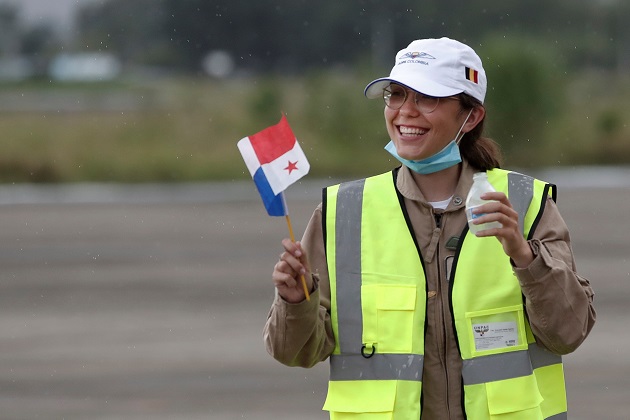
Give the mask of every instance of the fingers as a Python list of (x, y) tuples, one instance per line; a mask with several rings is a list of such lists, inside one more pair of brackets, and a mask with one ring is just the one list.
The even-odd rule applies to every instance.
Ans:
[(284, 251), (281, 255), (279, 260), (274, 267), (273, 275), (274, 282), (279, 281), (286, 284), (289, 288), (295, 286), (295, 281), (300, 275), (304, 275), (306, 271), (300, 261), (290, 254)]
[(279, 261), (274, 267), (274, 270), (272, 274), (272, 278), (273, 282), (276, 287), (283, 287), (292, 288), (296, 287), (297, 283), (297, 277), (294, 271), (283, 261)]
[(300, 258), (303, 254), (302, 248), (301, 247), (301, 243), (298, 241), (294, 242), (287, 238), (286, 238), (282, 240), (282, 246), (284, 247), (285, 251), (293, 255), (297, 258)]
[(512, 207), (510, 202), (504, 193), (498, 192), (490, 192), (482, 195), (481, 198), (485, 200), (489, 200), (489, 202), (477, 207), (474, 209), (472, 213), (482, 215), (474, 219), (473, 224), (482, 224), (496, 221), (502, 224), (503, 227), (511, 229), (514, 228), (518, 229), (518, 214)]
[(487, 204), (485, 204), (473, 210), (474, 214), (480, 215), (474, 219), (473, 223), (477, 225), (494, 222), (499, 222), (505, 228), (514, 228), (518, 229), (518, 214), (513, 209)]
[[(310, 290), (312, 286), (311, 276), (306, 275), (309, 270), (306, 254), (302, 249), (300, 242), (294, 242), (289, 239), (283, 239), (282, 244), (284, 251), (280, 255), (279, 260), (274, 266), (272, 277), (273, 282), (279, 295), (286, 301), (292, 303), (297, 303), (302, 301), (307, 298), (307, 294), (306, 290)], [(303, 280), (306, 284), (301, 284)]]
[(518, 214), (512, 207), (510, 202), (504, 193), (498, 192), (491, 192), (482, 195), (482, 199), (490, 201), (473, 209), (473, 213), (481, 215), (473, 219), (473, 223), (477, 225), (486, 223), (497, 222), (501, 224), (501, 228), (493, 228), (477, 232), (477, 236), (484, 237), (495, 236), (501, 240), (506, 239), (510, 241), (515, 240), (521, 236), (518, 224)]
[(489, 192), (481, 195), (482, 200), (488, 200), (489, 202), (479, 207), (487, 210), (479, 213), (483, 213), (498, 212), (503, 213), (511, 217), (514, 216), (518, 217), (517, 213), (514, 210), (509, 200), (505, 194), (501, 192)]
[(301, 274), (305, 274), (308, 270), (308, 264), (306, 260), (306, 256), (303, 250), (299, 241), (295, 242), (285, 238), (282, 242), (285, 252), (280, 255), (280, 260), (288, 263), (293, 269), (297, 273)]
[(481, 198), (485, 200), (493, 200), (484, 204), (473, 210), (474, 214), (484, 214), (474, 219), (473, 223), (478, 224), (493, 222), (499, 222), (503, 226), (500, 228), (493, 228), (477, 232), (476, 235), (480, 237), (487, 237), (494, 236), (501, 242), (504, 251), (513, 261), (516, 267), (526, 267), (533, 259), (533, 254), (519, 227), (518, 221), (519, 217), (518, 213), (514, 210), (509, 200), (505, 194), (500, 192), (491, 192), (482, 194)]
[(275, 286), (297, 287), (300, 275), (305, 275), (308, 270), (305, 260), (306, 258), (299, 242), (294, 242), (289, 239), (285, 239), (281, 242), (285, 250), (280, 255), (279, 261), (275, 264), (272, 276)]

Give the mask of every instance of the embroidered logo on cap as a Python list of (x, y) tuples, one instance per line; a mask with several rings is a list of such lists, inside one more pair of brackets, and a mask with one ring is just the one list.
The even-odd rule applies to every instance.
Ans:
[(430, 64), (425, 60), (435, 60), (435, 58), (429, 54), (422, 52), (407, 52), (399, 57), (398, 60), (397, 65), (406, 64), (421, 64), (427, 66)]
[(409, 52), (398, 58), (401, 59), (407, 59), (405, 58), (414, 59), (434, 59), (436, 58), (427, 53), (423, 52)]

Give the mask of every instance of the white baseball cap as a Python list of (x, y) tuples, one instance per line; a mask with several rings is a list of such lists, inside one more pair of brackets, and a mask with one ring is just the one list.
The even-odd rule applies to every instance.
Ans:
[(475, 98), (483, 104), (487, 88), (487, 79), (481, 60), (472, 48), (458, 41), (444, 37), (439, 39), (422, 39), (411, 42), (408, 47), (397, 52), (395, 64), (390, 73), (389, 77), (385, 77), (374, 80), (366, 86), (364, 94), (371, 99), (382, 97), (382, 90), (392, 82), (395, 82), (426, 95), (438, 97), (445, 97), (455, 95), (463, 92)]

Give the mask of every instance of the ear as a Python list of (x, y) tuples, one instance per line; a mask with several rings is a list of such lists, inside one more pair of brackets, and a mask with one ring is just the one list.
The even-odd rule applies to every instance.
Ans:
[(473, 108), (469, 117), (467, 121), (464, 125), (462, 129), (462, 133), (467, 133), (475, 128), (485, 117), (485, 109), (482, 105), (478, 105)]

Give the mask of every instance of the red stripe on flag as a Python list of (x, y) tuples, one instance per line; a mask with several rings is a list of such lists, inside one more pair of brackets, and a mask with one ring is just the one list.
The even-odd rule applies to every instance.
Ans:
[(478, 84), (478, 72), (477, 70), (473, 70), (473, 73), (474, 83)]
[(249, 136), (253, 149), (257, 156), (261, 165), (269, 163), (275, 160), (292, 149), (296, 143), (296, 139), (291, 129), (285, 116), (283, 115), (279, 123), (269, 127), (253, 135)]

